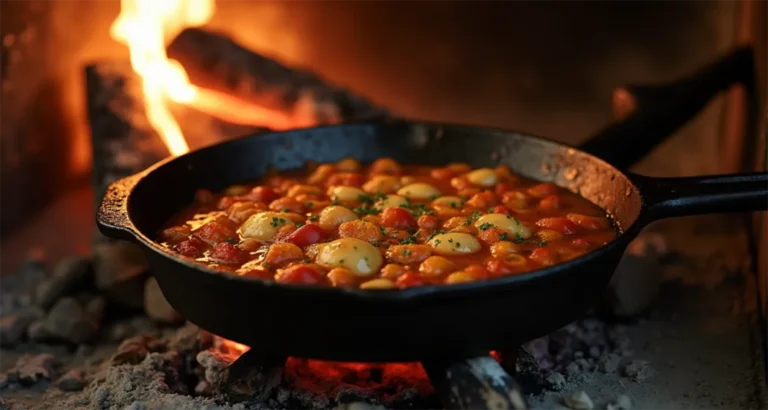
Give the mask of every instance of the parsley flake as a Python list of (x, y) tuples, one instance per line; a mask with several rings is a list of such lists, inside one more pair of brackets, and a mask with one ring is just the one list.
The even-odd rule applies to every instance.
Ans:
[(494, 227), (494, 225), (486, 222), (486, 223), (481, 224), (478, 228), (483, 231)]
[(406, 257), (410, 256), (411, 252), (411, 250), (410, 249), (406, 249), (402, 251), (402, 255)]
[(307, 219), (310, 221), (314, 221), (312, 222), (319, 220), (319, 215), (312, 215)]
[(474, 210), (463, 224), (464, 226), (468, 226), (470, 225), (481, 216), (481, 212), (476, 210)]

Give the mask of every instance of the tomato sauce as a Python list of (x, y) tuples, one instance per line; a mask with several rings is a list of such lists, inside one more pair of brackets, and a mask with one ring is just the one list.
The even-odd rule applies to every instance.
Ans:
[(402, 165), (389, 158), (382, 158), (365, 167), (354, 159), (346, 159), (334, 164), (322, 164), (307, 172), (268, 176), (252, 185), (233, 186), (218, 194), (200, 189), (193, 204), (174, 217), (160, 234), (160, 242), (171, 251), (223, 272), (279, 282), (370, 289), (400, 289), (418, 286), (461, 283), (520, 274), (573, 259), (605, 245), (616, 237), (616, 229), (601, 209), (578, 195), (549, 183), (540, 183), (514, 174), (506, 167), (472, 169), (467, 164), (456, 163), (441, 167)]

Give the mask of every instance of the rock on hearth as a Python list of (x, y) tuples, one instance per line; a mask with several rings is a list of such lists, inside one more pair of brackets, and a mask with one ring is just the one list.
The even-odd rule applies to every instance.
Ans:
[(54, 369), (54, 355), (48, 353), (35, 355), (27, 354), (18, 359), (14, 367), (7, 372), (9, 381), (18, 382), (24, 385), (31, 385), (43, 380), (51, 380)]
[(66, 391), (78, 391), (82, 390), (85, 384), (84, 377), (85, 379), (85, 374), (83, 370), (77, 369), (73, 369), (66, 373), (57, 381), (57, 385), (61, 390)]
[(175, 311), (165, 298), (157, 282), (156, 278), (151, 277), (145, 282), (144, 293), (144, 307), (145, 311), (150, 318), (158, 322), (163, 323), (176, 324), (181, 323), (184, 319), (179, 313)]
[(205, 379), (213, 386), (221, 385), (225, 380), (227, 376), (226, 369), (233, 363), (237, 356), (223, 354), (213, 349), (208, 349), (198, 353), (196, 358), (198, 363), (205, 369)]
[(74, 343), (82, 343), (89, 340), (95, 335), (98, 330), (98, 325), (83, 306), (77, 300), (73, 298), (66, 297), (59, 300), (50, 311), (45, 320), (44, 329), (48, 332), (51, 337), (68, 341)]
[(143, 308), (144, 283), (148, 270), (148, 265), (140, 249), (136, 245), (123, 241), (118, 242), (106, 242), (96, 245), (94, 249), (94, 263), (95, 280), (97, 288), (105, 293), (110, 300), (125, 307), (139, 309)]
[(569, 408), (575, 410), (590, 410), (594, 408), (594, 405), (590, 397), (583, 391), (579, 391), (568, 396), (564, 398), (564, 404)]
[(40, 309), (36, 307), (29, 307), (19, 310), (12, 314), (0, 318), (0, 345), (7, 346), (12, 346), (19, 342), (24, 336), (30, 324), (44, 316), (44, 312)]
[(80, 257), (70, 257), (62, 260), (57, 264), (50, 277), (46, 278), (40, 282), (35, 290), (34, 295), (35, 302), (42, 308), (47, 309), (51, 307), (60, 298), (87, 286), (92, 276), (91, 262), (86, 258)]

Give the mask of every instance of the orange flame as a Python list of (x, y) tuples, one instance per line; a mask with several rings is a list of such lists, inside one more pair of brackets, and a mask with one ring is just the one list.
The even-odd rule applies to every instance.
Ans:
[(172, 155), (181, 155), (189, 150), (180, 128), (166, 104), (166, 98), (188, 101), (193, 101), (198, 90), (190, 84), (185, 71), (178, 62), (169, 60), (165, 51), (165, 40), (175, 36), (187, 27), (203, 25), (212, 17), (214, 10), (214, 0), (121, 0), (121, 12), (111, 27), (111, 36), (129, 47), (132, 67), (141, 78), (148, 120), (158, 132)]

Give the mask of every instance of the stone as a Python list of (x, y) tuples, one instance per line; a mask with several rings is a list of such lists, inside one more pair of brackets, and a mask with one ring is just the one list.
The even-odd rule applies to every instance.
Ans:
[(580, 366), (577, 362), (572, 362), (567, 365), (565, 369), (566, 373), (569, 378), (573, 377), (578, 374), (581, 373), (582, 370)]
[(64, 391), (79, 391), (83, 389), (85, 385), (85, 374), (83, 370), (77, 369), (73, 369), (64, 374), (57, 382), (57, 387)]
[(77, 344), (85, 342), (91, 339), (98, 332), (98, 326), (83, 306), (73, 298), (66, 297), (59, 300), (50, 311), (45, 320), (45, 328), (53, 337)]
[(14, 367), (8, 371), (8, 377), (9, 381), (17, 381), (23, 385), (32, 385), (43, 380), (51, 380), (54, 370), (54, 355), (47, 353), (36, 355), (26, 354), (18, 359)]
[(27, 331), (27, 335), (30, 340), (38, 342), (42, 342), (51, 340), (55, 338), (53, 334), (48, 330), (46, 321), (44, 318), (39, 320), (35, 321), (29, 325)]
[(564, 404), (569, 408), (575, 410), (590, 410), (594, 408), (594, 404), (588, 395), (584, 391), (580, 391), (569, 395), (564, 398)]
[(0, 345), (5, 346), (12, 346), (21, 341), (26, 334), (29, 326), (35, 321), (40, 319), (44, 316), (44, 312), (40, 309), (36, 307), (30, 307), (21, 309), (12, 314), (7, 315), (0, 318)]
[(223, 354), (213, 349), (208, 349), (199, 352), (196, 357), (197, 362), (205, 369), (205, 379), (214, 386), (221, 385), (226, 380), (227, 374), (226, 369), (233, 363), (236, 358), (234, 355)]
[(116, 353), (111, 360), (112, 365), (132, 364), (135, 365), (143, 361), (150, 352), (157, 352), (164, 351), (166, 347), (165, 342), (146, 334), (142, 334), (125, 340), (118, 346)]
[(123, 241), (105, 242), (97, 244), (94, 248), (94, 257), (93, 261), (96, 287), (104, 293), (110, 301), (127, 308), (143, 309), (144, 282), (149, 269), (145, 258), (141, 250), (134, 244)]
[(213, 336), (208, 332), (189, 322), (187, 322), (184, 326), (178, 329), (169, 341), (169, 345), (170, 349), (177, 351), (183, 354), (187, 353), (191, 353), (195, 355), (200, 351), (210, 348), (213, 344)]
[(662, 278), (662, 269), (659, 263), (659, 259), (668, 253), (667, 247), (663, 236), (655, 233), (644, 233), (634, 240), (629, 246), (627, 251), (621, 260), (612, 278), (607, 291), (606, 301), (609, 313), (619, 317), (631, 317), (645, 312), (653, 301), (658, 293)]
[(615, 373), (618, 369), (621, 361), (621, 357), (613, 353), (609, 353), (604, 355), (599, 358), (597, 367), (601, 372), (606, 373)]
[(201, 380), (195, 387), (194, 390), (195, 394), (196, 394), (200, 396), (209, 396), (213, 394), (213, 388), (211, 384), (205, 380)]
[(629, 397), (625, 395), (620, 395), (616, 400), (608, 404), (606, 407), (607, 410), (632, 410), (632, 403)]
[(96, 296), (88, 301), (85, 306), (86, 310), (94, 321), (100, 323), (105, 315), (107, 306), (107, 301), (105, 297), (101, 296)]
[(623, 371), (624, 375), (628, 377), (632, 380), (636, 382), (641, 382), (647, 379), (650, 375), (651, 371), (650, 367), (646, 361), (640, 360), (633, 360), (626, 365)]
[(57, 300), (63, 296), (70, 294), (85, 287), (90, 283), (92, 276), (91, 262), (87, 258), (79, 257), (70, 257), (62, 260), (57, 264), (53, 271), (51, 276), (43, 280), (38, 284), (34, 294), (35, 303), (42, 308), (47, 309), (54, 305)]
[(546, 377), (545, 381), (549, 389), (555, 391), (561, 391), (565, 386), (566, 382), (565, 377), (561, 374), (557, 372), (552, 372)]
[(144, 307), (145, 311), (150, 318), (160, 323), (173, 324), (177, 324), (183, 322), (183, 318), (168, 302), (165, 298), (155, 277), (151, 277), (146, 280), (144, 291)]

